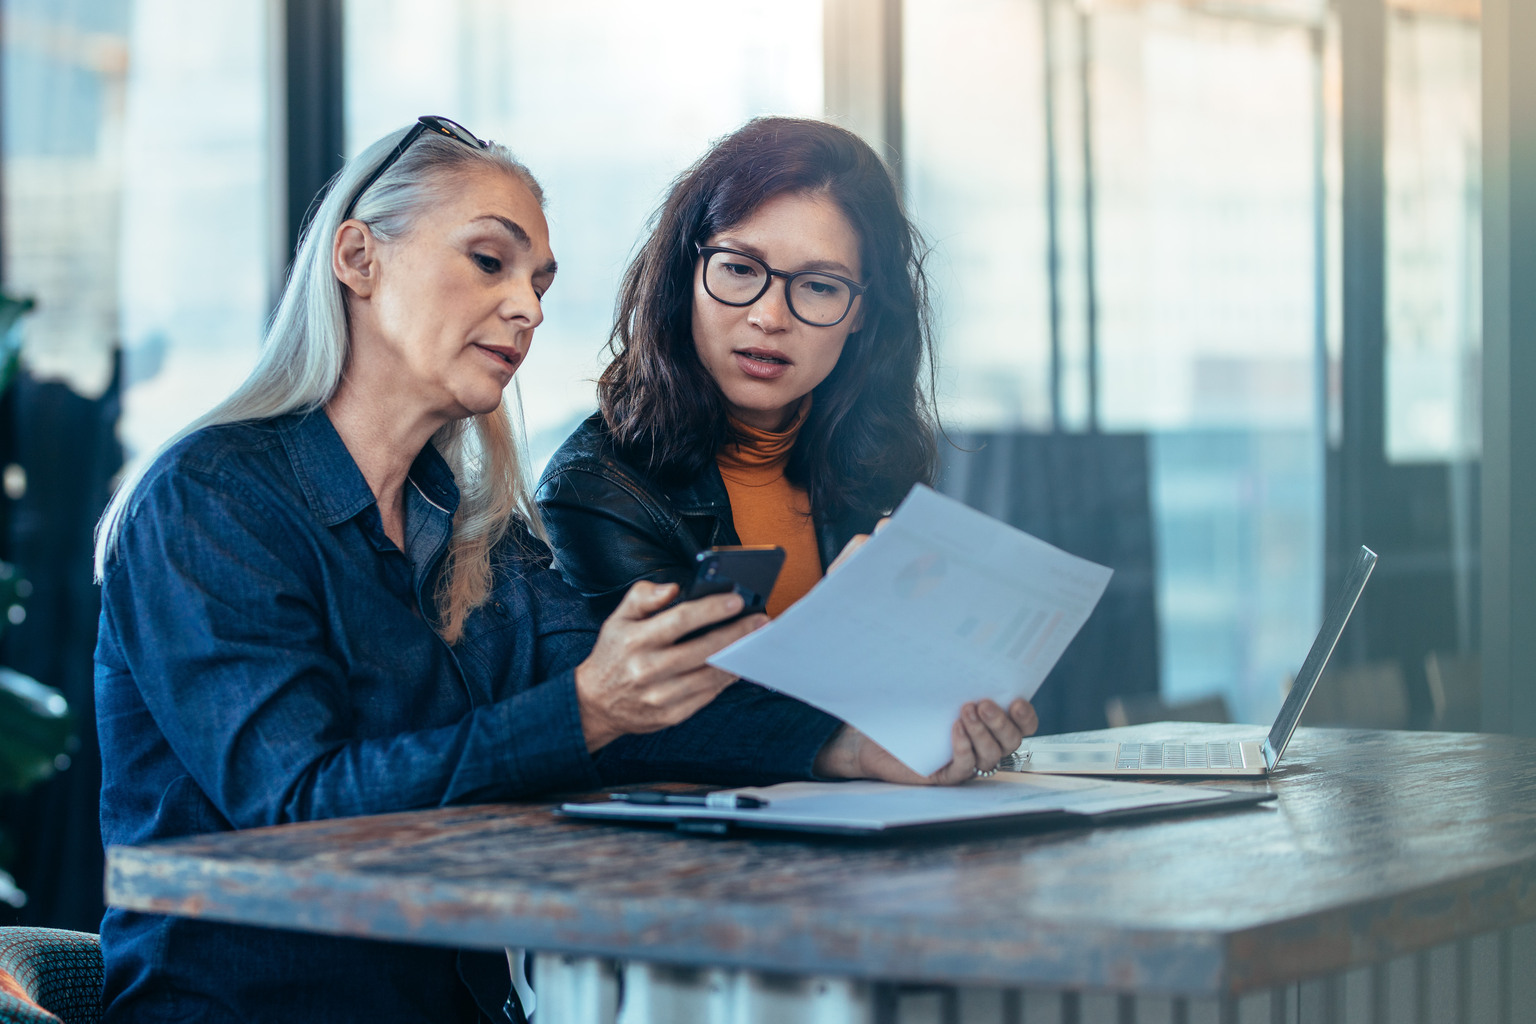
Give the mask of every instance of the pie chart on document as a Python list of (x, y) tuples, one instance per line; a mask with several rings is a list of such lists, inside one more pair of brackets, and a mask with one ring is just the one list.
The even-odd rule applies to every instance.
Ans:
[(935, 590), (946, 574), (946, 561), (943, 555), (937, 552), (924, 552), (898, 571), (894, 580), (894, 588), (898, 596), (909, 600), (921, 597)]

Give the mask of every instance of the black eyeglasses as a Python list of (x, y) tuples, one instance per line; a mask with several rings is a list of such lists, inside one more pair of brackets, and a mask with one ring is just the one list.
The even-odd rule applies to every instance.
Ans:
[(706, 292), (717, 301), (729, 306), (740, 307), (753, 304), (766, 293), (774, 277), (783, 278), (787, 305), (792, 315), (806, 324), (822, 327), (835, 326), (847, 316), (855, 299), (866, 291), (867, 286), (848, 278), (822, 271), (809, 270), (789, 272), (774, 269), (755, 256), (729, 248), (696, 244), (696, 248), (704, 263), (703, 281)]
[(418, 118), (417, 122), (367, 178), (359, 189), (354, 193), (343, 214), (342, 221), (350, 219), (360, 198), (402, 155), (419, 136), (430, 131), (481, 149), (489, 148), (490, 143), (481, 140), (467, 129), (450, 119), (433, 115), (426, 115)]

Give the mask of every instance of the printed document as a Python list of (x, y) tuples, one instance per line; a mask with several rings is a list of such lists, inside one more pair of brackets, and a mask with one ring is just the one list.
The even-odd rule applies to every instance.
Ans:
[(710, 658), (711, 664), (812, 704), (858, 728), (920, 774), (934, 773), (951, 759), (950, 729), (964, 703), (989, 697), (1005, 708), (1015, 697), (1031, 698), (1100, 599), (1112, 570), (1067, 553), (919, 484), (914, 487), (887, 524), (837, 569), (773, 621)]

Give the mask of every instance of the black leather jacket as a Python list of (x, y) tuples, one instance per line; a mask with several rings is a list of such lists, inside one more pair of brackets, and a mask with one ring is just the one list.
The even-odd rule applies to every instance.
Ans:
[[(600, 413), (595, 413), (579, 426), (552, 457), (543, 474), (536, 495), (556, 561), (567, 581), (587, 598), (598, 617), (610, 615), (631, 584), (641, 579), (685, 585), (692, 579), (695, 553), (708, 547), (739, 544), (726, 487), (714, 462), (694, 479), (669, 487), (619, 456)], [(828, 566), (851, 537), (873, 529), (875, 518), (826, 521), (816, 516), (815, 529), (822, 566)]]

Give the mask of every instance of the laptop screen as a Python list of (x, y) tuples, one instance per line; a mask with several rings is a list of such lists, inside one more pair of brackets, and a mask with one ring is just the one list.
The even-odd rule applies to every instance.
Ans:
[(1362, 544), (1358, 555), (1347, 573), (1341, 590), (1331, 606), (1267, 738), (1264, 752), (1268, 768), (1273, 768), (1282, 754), (1298, 722), (1306, 703), (1339, 639), (1377, 561), (1377, 555)]

